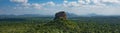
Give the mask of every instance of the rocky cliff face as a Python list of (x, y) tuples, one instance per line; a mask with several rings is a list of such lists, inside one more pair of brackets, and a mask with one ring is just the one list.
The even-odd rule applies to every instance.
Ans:
[(66, 13), (63, 11), (61, 11), (57, 13), (56, 12), (54, 20), (61, 19), (66, 20), (67, 18)]
[[(51, 21), (41, 25), (37, 25), (37, 28), (34, 29), (40, 30), (38, 31), (44, 33), (42, 32), (50, 33), (72, 33), (73, 31), (77, 33), (81, 32), (80, 31), (78, 24), (77, 24), (74, 22), (67, 20), (67, 17), (65, 12), (63, 11), (56, 13), (55, 16), (54, 20)], [(62, 19), (64, 20), (61, 20)], [(42, 30), (43, 29), (45, 30)], [(47, 31), (48, 32), (46, 32), (46, 31)]]

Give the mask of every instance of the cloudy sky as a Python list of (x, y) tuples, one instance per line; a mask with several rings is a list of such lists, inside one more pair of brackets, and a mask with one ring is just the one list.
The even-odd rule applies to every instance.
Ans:
[(120, 15), (120, 0), (0, 0), (0, 14), (17, 14), (15, 15), (23, 14), (39, 14), (48, 15), (52, 15), (56, 13), (56, 12), (63, 11), (76, 14), (79, 15), (93, 14), (106, 15)]

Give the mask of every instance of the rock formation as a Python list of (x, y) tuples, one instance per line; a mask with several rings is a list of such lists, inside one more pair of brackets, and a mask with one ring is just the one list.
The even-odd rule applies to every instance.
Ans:
[(65, 20), (67, 19), (66, 13), (63, 11), (61, 11), (57, 13), (56, 12), (54, 20), (60, 19)]
[[(35, 29), (39, 29), (40, 31), (41, 32), (46, 31), (44, 32), (49, 31), (48, 33), (52, 32), (53, 33), (53, 32), (56, 33), (72, 33), (73, 31), (76, 32), (80, 32), (81, 30), (79, 28), (78, 24), (76, 24), (76, 23), (69, 20), (67, 20), (67, 17), (65, 12), (63, 11), (61, 11), (57, 13), (56, 12), (54, 20), (46, 23), (39, 26), (38, 24), (38, 27)], [(40, 30), (41, 29), (46, 29), (44, 30)]]

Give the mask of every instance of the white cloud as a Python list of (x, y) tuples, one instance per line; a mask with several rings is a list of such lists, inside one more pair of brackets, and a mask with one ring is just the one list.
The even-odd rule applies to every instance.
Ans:
[[(73, 1), (69, 2), (65, 0), (64, 3), (59, 4), (55, 4), (55, 6), (49, 7), (51, 8), (45, 8), (49, 11), (56, 11), (63, 10), (74, 13), (78, 15), (83, 15), (87, 14), (94, 13), (102, 15), (120, 15), (120, 11), (119, 8), (113, 7), (115, 6), (111, 7), (110, 5), (110, 8), (108, 4), (108, 6), (105, 4), (101, 2), (105, 2), (115, 3), (120, 3), (118, 1), (112, 0), (112, 2), (111, 1), (99, 0), (86, 0), (82, 1), (84, 0)], [(91, 1), (92, 3), (95, 5), (91, 5)], [(56, 5), (58, 5), (60, 6), (56, 7)], [(86, 1), (86, 2), (85, 3), (85, 1)], [(54, 2), (53, 1), (53, 3), (54, 3)], [(48, 6), (49, 6), (49, 5), (48, 4)], [(72, 6), (72, 7), (71, 8), (71, 6)]]
[[(116, 8), (113, 6), (114, 7), (109, 7), (109, 4), (107, 7), (106, 4), (102, 3), (103, 2), (118, 3), (120, 3), (118, 0), (82, 0), (74, 1), (70, 1), (70, 2), (66, 0), (64, 0), (63, 3), (58, 4), (54, 2), (50, 1), (51, 2), (41, 3), (31, 3), (31, 4), (26, 1), (27, 2), (22, 1), (24, 2), (18, 2), (20, 3), (24, 3), (20, 5), (23, 5), (25, 7), (37, 9), (39, 11), (40, 10), (44, 12), (49, 13), (49, 14), (57, 12), (61, 10), (65, 10), (65, 11), (74, 13), (80, 15), (88, 14), (93, 13), (105, 15), (115, 15), (119, 14), (120, 16), (120, 9), (119, 11), (120, 8)], [(92, 2), (94, 5), (91, 5)], [(47, 6), (47, 7), (46, 8), (46, 6)]]
[(66, 0), (64, 0), (64, 3), (68, 3), (68, 1)]
[(45, 3), (45, 5), (51, 6), (55, 6), (56, 4), (54, 2), (50, 1), (50, 2)]
[[(28, 3), (28, 0), (9, 0), (12, 2), (18, 3), (16, 7), (14, 7), (14, 9), (18, 9), (27, 8), (40, 9), (42, 8), (42, 5), (37, 3), (30, 3), (32, 4)], [(46, 4), (54, 5), (54, 3), (53, 2), (49, 2)]]
[[(57, 6), (60, 7), (58, 6), (71, 7), (98, 7), (105, 6), (107, 5), (101, 2), (108, 2), (115, 3), (119, 3), (119, 1), (117, 0), (81, 0), (68, 2), (67, 0), (64, 0), (63, 3), (59, 4), (55, 3), (51, 1), (44, 3), (41, 4), (37, 3), (30, 3), (32, 4), (28, 3), (28, 0), (11, 0), (9, 1), (14, 2), (23, 3), (19, 5), (23, 5), (21, 6), (29, 8), (32, 7), (37, 9), (41, 9), (43, 7), (44, 9), (44, 6), (53, 7), (53, 6)], [(94, 4), (96, 5), (90, 5), (91, 2)]]
[(35, 4), (32, 4), (32, 7), (37, 9), (41, 9), (42, 7), (43, 6), (37, 3), (33, 3)]
[(78, 3), (83, 4), (90, 5), (92, 2), (94, 5), (101, 6), (105, 6), (108, 5), (104, 3), (108, 3), (115, 4), (120, 4), (120, 0), (78, 0)]
[[(28, 3), (28, 0), (10, 0), (10, 2), (12, 2), (17, 3), (17, 7), (14, 8), (19, 8), (20, 7), (23, 6), (23, 8), (27, 8), (32, 4)], [(18, 6), (19, 6), (19, 7), (18, 7)]]
[(86, 4), (89, 4), (91, 1), (90, 0), (86, 0)]
[(68, 1), (66, 0), (64, 0), (63, 3), (64, 4), (60, 4), (56, 6), (61, 6), (61, 5), (65, 7), (68, 7), (67, 3), (68, 5)]
[(81, 4), (85, 4), (85, 1), (81, 0), (78, 0), (78, 3)]
[(10, 0), (11, 2), (22, 3), (27, 3), (29, 1), (27, 0)]
[(34, 9), (41, 10), (43, 7), (44, 6), (38, 3), (33, 3), (31, 4), (27, 3), (29, 4), (24, 4), (20, 6), (20, 5), (16, 7), (13, 8), (16, 9)]
[(76, 2), (70, 2), (69, 1), (68, 6), (71, 6), (76, 7), (81, 5)]
[[(100, 2), (102, 1), (98, 0), (79, 0), (77, 1), (70, 1), (72, 2), (64, 1), (64, 4), (63, 2), (62, 6), (67, 7), (90, 7), (93, 6), (91, 7), (96, 6), (94, 7), (99, 6), (97, 7), (101, 6), (105, 6), (106, 5)], [(89, 4), (91, 3), (92, 1), (94, 5)]]
[(50, 6), (48, 7), (53, 6), (57, 5), (53, 2), (51, 1), (49, 2), (40, 4), (38, 3), (33, 3), (31, 4), (27, 3), (29, 4), (28, 7), (30, 8), (34, 8), (39, 10), (43, 9), (44, 6)]
[(102, 2), (107, 2), (116, 3), (120, 3), (120, 0), (102, 0)]

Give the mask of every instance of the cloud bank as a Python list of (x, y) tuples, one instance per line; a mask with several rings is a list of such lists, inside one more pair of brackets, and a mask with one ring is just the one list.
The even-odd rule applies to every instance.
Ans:
[(27, 3), (29, 1), (27, 0), (10, 0), (11, 2), (22, 3)]
[(20, 4), (15, 7), (16, 11), (18, 9), (24, 9), (21, 11), (25, 11), (27, 10), (25, 9), (30, 10), (32, 11), (30, 12), (35, 11), (38, 13), (43, 14), (53, 14), (59, 11), (64, 11), (77, 14), (78, 15), (82, 15), (89, 14), (93, 13), (103, 15), (120, 15), (120, 0), (81, 0), (73, 1), (65, 0), (60, 3), (55, 3), (58, 1), (54, 2), (56, 1), (50, 1), (42, 3), (30, 3), (27, 1), (31, 1), (29, 0), (10, 0), (10, 2), (16, 3)]

